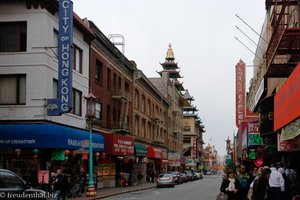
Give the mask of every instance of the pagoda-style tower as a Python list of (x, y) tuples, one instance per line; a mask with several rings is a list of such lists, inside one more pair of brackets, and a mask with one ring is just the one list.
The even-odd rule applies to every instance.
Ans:
[(163, 69), (162, 71), (158, 72), (162, 78), (162, 76), (163, 72), (167, 72), (170, 79), (170, 80), (174, 81), (174, 84), (176, 88), (179, 92), (182, 91), (184, 91), (184, 88), (182, 84), (178, 79), (183, 77), (180, 76), (180, 71), (178, 71), (179, 68), (176, 62), (175, 63), (175, 59), (173, 51), (171, 47), (171, 44), (169, 44), (169, 48), (168, 48), (166, 56), (165, 61), (164, 63), (159, 63), (162, 65)]

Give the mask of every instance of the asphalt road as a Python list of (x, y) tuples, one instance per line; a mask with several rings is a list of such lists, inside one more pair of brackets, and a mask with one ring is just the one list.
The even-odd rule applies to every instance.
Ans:
[(219, 193), (219, 189), (221, 184), (222, 178), (221, 176), (213, 175), (207, 175), (203, 179), (190, 182), (179, 185), (177, 185), (173, 188), (154, 188), (123, 194), (103, 199), (105, 200), (215, 200), (218, 193)]

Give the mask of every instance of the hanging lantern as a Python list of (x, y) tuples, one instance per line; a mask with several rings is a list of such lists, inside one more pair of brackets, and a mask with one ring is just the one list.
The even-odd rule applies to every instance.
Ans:
[(20, 155), (21, 151), (22, 150), (18, 148), (14, 150), (18, 156)]
[(69, 155), (70, 154), (70, 150), (65, 150), (65, 155)]
[(99, 158), (100, 153), (98, 152), (95, 154), (97, 158), (98, 156)]
[(75, 149), (72, 153), (73, 156), (76, 156), (76, 152)]
[(37, 153), (38, 155), (39, 151), (38, 149), (34, 149), (33, 151), (34, 155), (34, 158), (37, 158)]
[(106, 153), (104, 151), (102, 154), (103, 159), (106, 155)]

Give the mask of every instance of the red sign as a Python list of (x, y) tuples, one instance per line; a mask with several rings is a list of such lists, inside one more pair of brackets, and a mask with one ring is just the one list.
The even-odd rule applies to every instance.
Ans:
[(197, 141), (195, 137), (193, 140), (193, 159), (196, 159), (197, 157), (197, 142), (196, 144)]
[(239, 127), (239, 126), (244, 119), (245, 115), (245, 75), (245, 64), (244, 62), (240, 60), (240, 61), (236, 66), (236, 126)]
[(147, 157), (150, 158), (155, 158), (159, 159), (163, 158), (162, 151), (162, 150), (156, 148), (150, 147), (148, 147), (147, 150)]
[(39, 184), (48, 184), (49, 182), (49, 171), (43, 170), (39, 170), (38, 173), (38, 180)]
[(288, 124), (299, 117), (300, 115), (300, 65), (299, 63), (293, 72), (285, 83), (275, 96), (274, 101), (274, 131), (276, 131), (281, 128)]
[(280, 152), (296, 152), (300, 151), (300, 136), (298, 136), (292, 139), (288, 140), (283, 140), (282, 142), (281, 138), (281, 134), (278, 134), (278, 146), (277, 150)]
[(115, 134), (103, 134), (103, 135), (105, 139), (105, 149), (107, 154), (110, 155), (120, 155), (133, 156), (134, 154), (134, 148), (133, 141), (134, 143), (134, 138), (129, 137), (121, 135)]

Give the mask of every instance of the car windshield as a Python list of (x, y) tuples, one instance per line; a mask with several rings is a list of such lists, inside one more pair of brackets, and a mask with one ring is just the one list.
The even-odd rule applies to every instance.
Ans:
[(20, 189), (24, 188), (24, 182), (16, 176), (14, 174), (7, 172), (3, 171), (1, 172), (0, 173), (0, 178), (1, 188), (13, 188)]
[(169, 174), (161, 174), (159, 177), (160, 178), (162, 178), (165, 177), (163, 178), (167, 177), (171, 177), (173, 175)]

